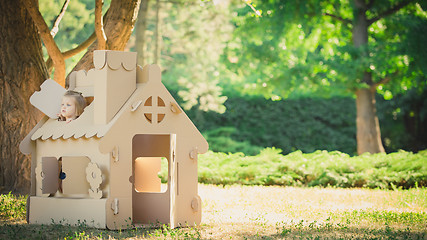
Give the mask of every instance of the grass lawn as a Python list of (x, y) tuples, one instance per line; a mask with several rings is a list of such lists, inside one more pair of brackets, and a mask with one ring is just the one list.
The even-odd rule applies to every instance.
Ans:
[(27, 225), (17, 209), (15, 214), (6, 214), (6, 199), (2, 199), (0, 225), (0, 239), (179, 239), (427, 239), (427, 188), (416, 188), (408, 190), (379, 190), (357, 189), (321, 188), (311, 188), (248, 186), (233, 185), (224, 187), (200, 184), (199, 193), (203, 201), (203, 218), (201, 226), (171, 229), (167, 226), (152, 226), (148, 228), (136, 228), (119, 231), (100, 230), (89, 228), (83, 225), (75, 226), (49, 225), (50, 226)]

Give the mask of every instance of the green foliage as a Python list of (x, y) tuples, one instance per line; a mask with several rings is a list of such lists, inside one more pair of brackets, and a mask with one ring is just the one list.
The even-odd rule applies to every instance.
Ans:
[[(220, 75), (221, 68), (220, 59), (225, 43), (229, 39), (233, 29), (230, 22), (231, 14), (227, 3), (215, 4), (211, 2), (194, 1), (190, 2), (187, 1), (163, 2), (160, 5), (160, 31), (161, 37), (159, 40), (155, 39), (155, 15), (149, 13), (148, 24), (146, 33), (147, 37), (147, 48), (145, 52), (146, 63), (153, 63), (156, 50), (155, 43), (157, 42), (161, 49), (160, 60), (157, 64), (161, 66), (163, 71), (162, 82), (178, 90), (178, 95), (184, 99), (181, 105), (186, 109), (196, 106), (205, 111), (209, 110), (219, 112), (225, 112), (223, 104), (226, 99), (222, 94), (222, 88), (218, 82), (226, 81)], [(156, 4), (149, 4), (155, 8)], [(150, 13), (156, 10), (151, 8)]]
[(399, 94), (388, 100), (384, 100), (384, 98), (377, 96), (377, 101), (378, 117), (380, 121), (381, 131), (384, 146), (387, 152), (397, 151), (397, 150), (402, 149), (415, 152), (427, 148), (427, 120), (427, 86), (422, 89), (412, 89), (403, 94)]
[(3, 219), (13, 219), (20, 220), (25, 219), (26, 213), (26, 197), (24, 196), (15, 196), (13, 195), (9, 192), (8, 194), (4, 194), (0, 195), (0, 218)]
[(247, 141), (237, 141), (232, 138), (232, 136), (235, 136), (238, 130), (233, 127), (220, 127), (218, 128), (205, 131), (203, 134), (206, 140), (208, 141), (211, 151), (220, 152), (229, 152), (233, 153), (238, 152), (242, 152), (251, 155), (257, 155), (262, 148), (257, 146), (252, 145)]
[(379, 20), (367, 27), (368, 41), (366, 45), (359, 47), (354, 46), (352, 29), (357, 21), (355, 4), (351, 1), (298, 1), (257, 0), (253, 2), (262, 13), (262, 17), (255, 17), (252, 11), (243, 5), (235, 10), (236, 14), (233, 20), (236, 28), (231, 39), (227, 44), (223, 64), (241, 80), (236, 88), (247, 93), (257, 92), (269, 97), (273, 96), (288, 97), (304, 95), (328, 96), (349, 95), (359, 88), (366, 87), (362, 80), (364, 72), (371, 72), (374, 83), (386, 78), (393, 79), (378, 92), (389, 96), (425, 85), (425, 67), (426, 55), (423, 46), (427, 16), (422, 1), (414, 1), (405, 7), (390, 15), (381, 14), (403, 1), (377, 1), (370, 3), (366, 18), (370, 19), (378, 17)]
[[(227, 152), (241, 152), (252, 155), (258, 153), (258, 147), (277, 147), (288, 153), (298, 149), (304, 152), (311, 152), (317, 149), (336, 150), (350, 154), (355, 154), (355, 107), (350, 96), (355, 88), (362, 86), (356, 80), (362, 71), (367, 69), (374, 75), (374, 82), (392, 75), (391, 83), (377, 87), (378, 92), (392, 102), (385, 102), (377, 108), (385, 146), (388, 152), (402, 149), (416, 151), (426, 147), (425, 130), (425, 104), (413, 103), (412, 96), (426, 99), (424, 94), (413, 95), (426, 87), (426, 57), (424, 44), (426, 23), (425, 3), (411, 4), (395, 14), (376, 22), (369, 27), (369, 46), (358, 49), (351, 44), (352, 35), (350, 26), (327, 15), (334, 14), (350, 20), (354, 17), (352, 1), (294, 1), (258, 0), (250, 2), (262, 13), (262, 17), (257, 17), (253, 10), (243, 1), (222, 1), (218, 4), (212, 1), (186, 1), (162, 2), (160, 10), (161, 54), (162, 80), (177, 92), (176, 97), (183, 99), (179, 104), (186, 109), (194, 106), (204, 111), (211, 110), (218, 112), (228, 111), (222, 116), (212, 112), (204, 113), (193, 109), (188, 112), (191, 118), (208, 139), (213, 150)], [(71, 1), (55, 39), (62, 51), (73, 48), (82, 42), (93, 32), (94, 26), (93, 12), (95, 3), (91, 0)], [(61, 7), (63, 2), (39, 0), (40, 9), (50, 28)], [(154, 60), (154, 2), (148, 14), (147, 45), (147, 63)], [(392, 5), (395, 1), (376, 1), (369, 14), (374, 17)], [(260, 93), (275, 100), (290, 97), (288, 101), (266, 101), (261, 97), (245, 97), (240, 99), (235, 95), (244, 94), (254, 95)], [(82, 54), (67, 61), (67, 71), (71, 70)], [(363, 56), (366, 50), (370, 52), (369, 59)], [(109, 1), (105, 1), (104, 12), (109, 7)], [(418, 128), (408, 128), (411, 123)], [(232, 98), (223, 105), (228, 96)]]
[(244, 97), (230, 96), (225, 103), (227, 110), (223, 115), (213, 112), (201, 113), (197, 108), (187, 112), (189, 116), (208, 139), (211, 150), (225, 152), (242, 152), (246, 154), (253, 154), (259, 151), (252, 146), (263, 147), (274, 147), (282, 149), (284, 153), (289, 153), (298, 149), (304, 152), (312, 152), (318, 149), (331, 151), (338, 150), (350, 154), (354, 154), (356, 150), (355, 129), (355, 104), (353, 99), (339, 97), (328, 99), (313, 98), (293, 99), (278, 101), (267, 100), (260, 96)]
[[(426, 28), (427, 23), (426, 12), (417, 3), (387, 18), (383, 21), (373, 25), (370, 30), (375, 36), (375, 41), (372, 42), (370, 50), (374, 55), (372, 59), (372, 72), (379, 80), (391, 75), (391, 81), (377, 88), (378, 92), (389, 99), (399, 94), (411, 94), (411, 90), (419, 91), (426, 87), (426, 76), (427, 70), (426, 66), (427, 58), (427, 53), (422, 44), (427, 37)], [(378, 28), (385, 28), (387, 29), (378, 30)]]
[[(76, 47), (87, 39), (94, 31), (94, 16), (95, 2), (92, 0), (79, 0), (77, 1), (70, 1), (67, 9), (59, 25), (59, 29), (54, 39), (62, 53)], [(61, 10), (64, 1), (39, 0), (39, 8), (49, 28), (52, 29), (55, 20)], [(67, 72), (70, 72), (83, 55), (85, 51), (75, 56), (66, 60), (66, 68)], [(104, 2), (103, 13), (107, 10), (110, 4), (110, 0), (106, 0)], [(47, 61), (47, 53), (45, 50), (45, 58)]]
[[(322, 7), (327, 7), (333, 5), (314, 1), (303, 2), (299, 1), (290, 2), (276, 1), (257, 1), (257, 9), (262, 10), (263, 14), (262, 18), (253, 18), (251, 12), (246, 8), (235, 10), (238, 14), (235, 18), (236, 27), (232, 40), (228, 43), (225, 54), (224, 63), (228, 68), (237, 73), (244, 81), (244, 92), (259, 92), (267, 96), (277, 95), (283, 97), (288, 97), (294, 95), (306, 95), (314, 93), (318, 96), (329, 96), (349, 94), (346, 90), (347, 85), (355, 81), (345, 82), (349, 78), (354, 77), (355, 68), (360, 64), (350, 63), (349, 53), (340, 48), (347, 45), (345, 40), (349, 38), (345, 24), (327, 22), (322, 16)], [(342, 60), (346, 64), (341, 64), (339, 68), (330, 68), (328, 63), (334, 58)], [(332, 85), (335, 81), (342, 83)], [(337, 4), (343, 6), (346, 4)]]
[(280, 149), (272, 148), (266, 148), (255, 156), (246, 156), (242, 153), (219, 153), (209, 152), (199, 157), (199, 182), (210, 184), (280, 185), (287, 186), (330, 186), (346, 188), (356, 187), (388, 189), (422, 187), (427, 187), (427, 149), (416, 154), (409, 152), (402, 151), (389, 154), (364, 154), (360, 156), (351, 157), (347, 154), (336, 151), (331, 152), (323, 151), (316, 151), (312, 153), (304, 153), (297, 151), (287, 155), (282, 155)]

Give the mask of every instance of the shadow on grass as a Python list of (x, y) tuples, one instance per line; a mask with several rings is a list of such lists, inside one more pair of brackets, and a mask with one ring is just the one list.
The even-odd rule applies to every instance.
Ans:
[(215, 226), (203, 225), (196, 227), (187, 227), (171, 229), (165, 225), (154, 225), (147, 227), (136, 227), (124, 230), (110, 230), (90, 228), (84, 225), (77, 226), (61, 225), (37, 225), (27, 224), (24, 222), (2, 221), (0, 224), (0, 239), (227, 239), (334, 239), (427, 239), (427, 230), (412, 229), (408, 227), (405, 229), (396, 229), (388, 226), (380, 227), (334, 226), (318, 227), (315, 226), (298, 228), (297, 226), (272, 226), (259, 228), (248, 226), (243, 227), (238, 224), (219, 224)]
[[(374, 229), (362, 227), (363, 228), (355, 227), (349, 227), (351, 228), (329, 229), (324, 229), (320, 230), (312, 229), (306, 229), (296, 230), (284, 229), (279, 233), (268, 236), (262, 237), (265, 239), (329, 239), (417, 239), (422, 240), (427, 238), (426, 232), (418, 231), (411, 231), (410, 229), (400, 230), (394, 230), (390, 228), (378, 229)], [(255, 239), (257, 238), (248, 237), (245, 239)]]
[(58, 224), (44, 225), (28, 224), (23, 221), (16, 222), (10, 221), (4, 221), (0, 220), (0, 239), (125, 239), (129, 238), (136, 239), (164, 239), (168, 238), (175, 239), (202, 239), (202, 237), (196, 228), (187, 227), (171, 229), (168, 225), (153, 225), (145, 227), (134, 227), (122, 230), (111, 230), (91, 228), (83, 224), (79, 226), (63, 225)]
[[(420, 240), (427, 239), (427, 229), (421, 226), (411, 227), (407, 227), (404, 229), (396, 227), (372, 225), (373, 226), (358, 226), (338, 225), (340, 224), (318, 226), (314, 225), (302, 226), (303, 225), (283, 226), (278, 226), (252, 224), (242, 227), (236, 224), (222, 224), (217, 228), (210, 226), (205, 226), (204, 230), (202, 226), (202, 232), (210, 234), (210, 238), (205, 234), (201, 235), (207, 239), (277, 239), (418, 239)], [(219, 234), (220, 230), (228, 229)]]

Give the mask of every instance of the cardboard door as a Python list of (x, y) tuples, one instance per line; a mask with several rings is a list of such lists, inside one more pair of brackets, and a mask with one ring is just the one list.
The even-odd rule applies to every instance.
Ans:
[[(133, 157), (133, 177), (132, 214), (133, 223), (138, 224), (147, 224), (160, 222), (166, 224), (170, 223), (170, 158), (171, 152), (170, 139), (170, 135), (148, 134), (138, 134), (134, 136), (132, 144)], [(168, 160), (168, 189), (162, 193), (160, 185), (160, 180), (157, 176), (157, 172), (161, 169), (159, 167), (160, 159), (165, 158)]]

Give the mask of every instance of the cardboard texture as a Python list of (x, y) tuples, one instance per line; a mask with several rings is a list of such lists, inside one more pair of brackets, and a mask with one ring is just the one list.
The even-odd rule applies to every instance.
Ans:
[[(20, 148), (23, 153), (30, 154), (32, 158), (31, 191), (28, 202), (29, 210), (29, 223), (44, 224), (56, 223), (75, 224), (84, 221), (97, 228), (120, 229), (130, 227), (134, 224), (166, 223), (173, 228), (179, 226), (192, 226), (201, 222), (201, 200), (198, 195), (197, 182), (197, 155), (208, 150), (207, 142), (176, 102), (161, 81), (161, 71), (157, 65), (148, 65), (143, 68), (136, 65), (136, 53), (103, 50), (94, 52), (94, 70), (73, 72), (70, 76), (70, 90), (80, 91), (84, 97), (93, 97), (93, 101), (86, 107), (80, 117), (68, 123), (55, 120), (61, 100), (58, 93), (63, 94), (66, 90), (57, 86), (49, 80), (42, 84), (40, 92), (36, 92), (31, 98), (31, 103), (48, 116), (42, 119), (21, 143)], [(167, 183), (161, 183), (157, 173), (162, 169), (161, 161), (167, 162)]]
[(39, 92), (35, 92), (30, 98), (30, 103), (41, 111), (46, 115), (53, 119), (57, 119), (57, 114), (60, 113), (61, 103), (62, 97), (66, 91), (63, 87), (51, 79), (47, 79), (49, 80), (44, 81), (40, 87), (41, 91)]

